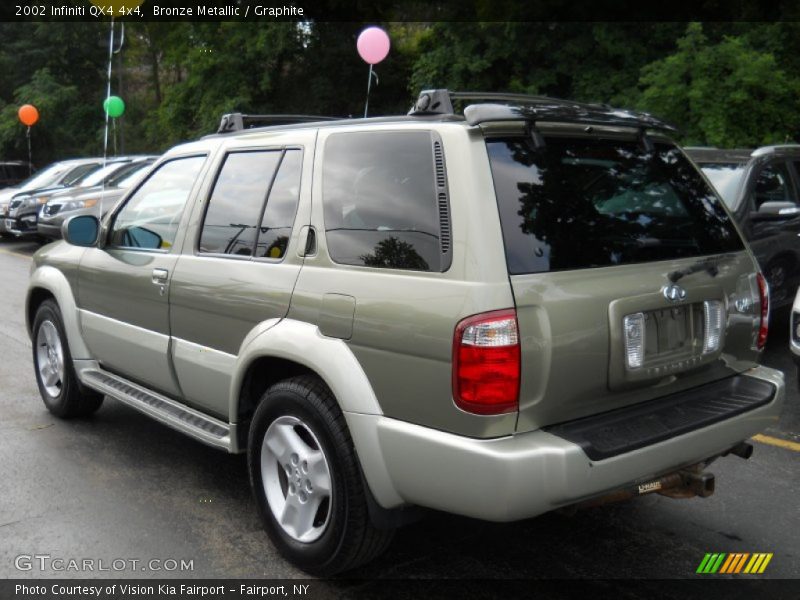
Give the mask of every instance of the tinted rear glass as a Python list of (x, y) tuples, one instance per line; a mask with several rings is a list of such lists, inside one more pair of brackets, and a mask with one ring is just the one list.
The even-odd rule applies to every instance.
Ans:
[(323, 172), (324, 219), (329, 253), (335, 262), (353, 265), (425, 271), (441, 271), (442, 255), (440, 243), (440, 225), (434, 176), (434, 166), (431, 134), (427, 132), (365, 132), (333, 134), (326, 142)]
[(656, 142), (653, 152), (645, 152), (638, 142), (587, 138), (548, 138), (544, 148), (537, 150), (526, 137), (487, 141), (505, 243), (509, 271), (513, 274), (530, 273), (609, 266), (697, 256), (740, 250), (744, 246), (724, 209), (699, 173), (674, 145)]

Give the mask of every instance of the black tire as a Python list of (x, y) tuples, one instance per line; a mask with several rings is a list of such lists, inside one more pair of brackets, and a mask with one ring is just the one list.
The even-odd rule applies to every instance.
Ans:
[[(251, 485), (265, 529), (274, 545), (287, 560), (308, 573), (321, 576), (328, 576), (352, 569), (373, 559), (387, 549), (395, 531), (375, 528), (370, 520), (364, 486), (358, 461), (344, 417), (332, 393), (322, 381), (312, 376), (299, 376), (275, 384), (265, 392), (253, 417), (248, 439), (248, 462)], [(300, 541), (288, 533), (276, 518), (268, 502), (262, 475), (262, 445), (268, 429), (277, 419), (297, 418), (313, 435), (312, 443), (320, 445), (330, 472), (330, 495), (326, 523), (320, 538), (309, 542)]]
[[(53, 414), (61, 418), (68, 418), (88, 416), (99, 409), (103, 401), (103, 395), (87, 389), (80, 384), (75, 373), (60, 310), (55, 301), (46, 299), (38, 308), (33, 322), (32, 335), (32, 342), (34, 370), (40, 393), (46, 407)], [(61, 345), (63, 367), (59, 383), (50, 386), (43, 380), (42, 369), (40, 369), (40, 355), (44, 350), (39, 340), (42, 328), (48, 328), (51, 323)]]

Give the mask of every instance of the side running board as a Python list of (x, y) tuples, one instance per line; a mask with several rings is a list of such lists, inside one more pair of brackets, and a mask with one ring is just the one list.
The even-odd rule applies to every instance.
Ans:
[(79, 377), (84, 385), (118, 400), (185, 434), (211, 446), (231, 451), (231, 443), (230, 428), (228, 424), (190, 408), (111, 373), (97, 367), (80, 370)]

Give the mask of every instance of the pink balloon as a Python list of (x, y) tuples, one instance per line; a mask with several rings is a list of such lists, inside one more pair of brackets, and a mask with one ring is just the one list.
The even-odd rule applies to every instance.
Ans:
[(361, 32), (357, 40), (357, 47), (360, 57), (369, 64), (374, 65), (385, 59), (388, 54), (390, 47), (390, 40), (388, 35), (383, 29), (373, 26), (365, 29)]

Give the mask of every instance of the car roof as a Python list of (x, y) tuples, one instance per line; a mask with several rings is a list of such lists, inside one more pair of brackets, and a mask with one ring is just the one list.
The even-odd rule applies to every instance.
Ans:
[(762, 146), (756, 149), (722, 149), (714, 147), (685, 147), (684, 150), (694, 161), (701, 163), (732, 163), (743, 164), (748, 162), (752, 159), (768, 156), (795, 156), (800, 157), (800, 144), (785, 144), (781, 145)]
[(712, 147), (685, 147), (684, 150), (691, 158), (697, 162), (728, 163), (738, 163), (742, 164), (746, 163), (752, 158), (753, 149), (723, 149)]
[[(454, 122), (476, 127), (485, 123), (517, 121), (530, 123), (573, 123), (591, 126), (631, 127), (641, 130), (657, 130), (674, 133), (678, 130), (672, 125), (645, 112), (616, 108), (603, 104), (590, 104), (550, 97), (508, 93), (480, 92), (458, 92), (445, 89), (422, 90), (414, 105), (407, 115), (387, 116), (367, 118), (342, 118), (308, 115), (251, 115), (232, 113), (223, 115), (217, 133), (206, 136), (201, 139), (236, 136), (253, 132), (273, 132), (312, 128), (330, 128), (349, 126), (409, 123)], [(463, 111), (457, 111), (456, 106), (464, 105)]]

